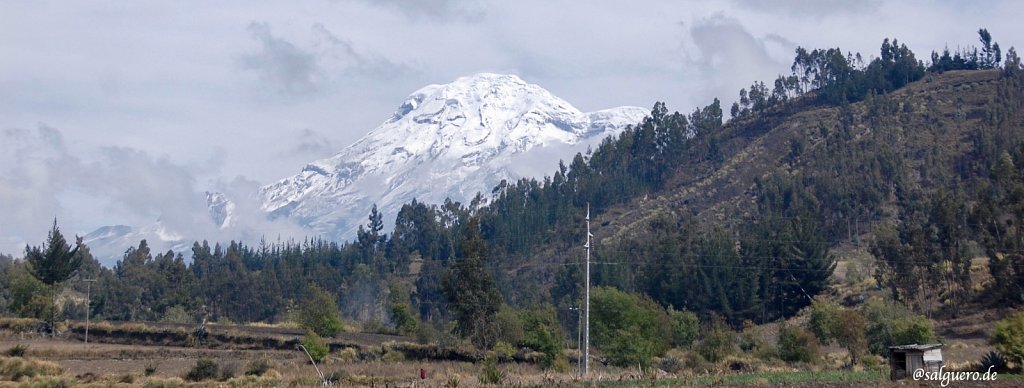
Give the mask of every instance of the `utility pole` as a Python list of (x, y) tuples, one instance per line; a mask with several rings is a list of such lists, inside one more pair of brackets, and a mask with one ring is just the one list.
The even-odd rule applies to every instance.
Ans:
[(577, 374), (581, 376), (582, 374), (582, 330), (583, 332), (582, 324), (582, 308), (577, 306), (578, 307), (570, 307), (569, 310), (572, 311), (576, 311), (578, 316), (578, 323), (577, 327), (578, 331), (577, 344), (577, 353), (580, 357), (578, 358), (577, 367)]
[(590, 206), (588, 202), (587, 207), (586, 221), (587, 229), (587, 240), (585, 245), (586, 251), (586, 275), (585, 296), (586, 302), (584, 336), (583, 364), (583, 374), (585, 378), (589, 370), (589, 334), (590, 322), (589, 318), (590, 314), (590, 262), (591, 240), (592, 235), (590, 228)]
[(97, 281), (97, 279), (84, 279), (80, 280), (87, 283), (87, 298), (86, 317), (85, 340), (85, 344), (88, 345), (89, 331), (90, 322), (91, 304), (91, 284)]

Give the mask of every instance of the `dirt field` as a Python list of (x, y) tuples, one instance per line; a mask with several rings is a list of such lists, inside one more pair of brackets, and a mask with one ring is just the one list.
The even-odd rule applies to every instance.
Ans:
[[(23, 358), (0, 357), (0, 386), (189, 387), (302, 387), (322, 385), (319, 376), (305, 354), (294, 348), (300, 331), (285, 328), (211, 325), (209, 342), (191, 347), (171, 344), (185, 327), (157, 324), (99, 324), (100, 330), (90, 332), (91, 343), (86, 345), (72, 323), (62, 338), (48, 339), (34, 333), (19, 334), (8, 330), (0, 330), (0, 353), (18, 346), (28, 346)], [(324, 374), (341, 386), (410, 387), (480, 386), (483, 367), (480, 363), (433, 360), (414, 360), (412, 354), (431, 354), (408, 349), (411, 338), (367, 333), (343, 333), (332, 340), (332, 351), (319, 367)], [(509, 362), (496, 365), (503, 375), (502, 386), (628, 387), (633, 386), (781, 385), (802, 387), (831, 386), (920, 386), (915, 382), (890, 383), (881, 372), (853, 372), (829, 371), (828, 361), (808, 373), (785, 365), (761, 365), (751, 374), (670, 375), (660, 371), (656, 376), (639, 374), (635, 368), (614, 368), (592, 363), (592, 377), (598, 384), (585, 384), (568, 373), (544, 372), (533, 363)], [(946, 341), (944, 353), (948, 365), (978, 360), (989, 349), (987, 327), (1008, 312), (983, 310), (964, 314), (956, 319), (942, 322), (935, 328)], [(12, 377), (8, 363), (17, 360), (42, 360), (60, 372), (49, 375)], [(201, 358), (213, 360), (219, 368), (217, 377), (199, 382), (186, 382), (185, 377)], [(955, 386), (1024, 386), (1021, 379), (1004, 379), (995, 383), (957, 382)], [(269, 370), (259, 376), (246, 376), (246, 372), (259, 360), (267, 361)], [(823, 350), (842, 359), (844, 350), (830, 346)], [(271, 343), (269, 348), (253, 348), (259, 343)], [(134, 334), (120, 337), (116, 334), (132, 330)], [(420, 368), (426, 373), (427, 379), (420, 379)], [(772, 334), (771, 326), (765, 326), (766, 333)]]
[[(77, 384), (92, 383), (96, 386), (146, 386), (152, 381), (167, 383), (164, 379), (174, 379), (170, 386), (290, 386), (299, 387), (320, 385), (318, 374), (304, 354), (298, 351), (264, 350), (201, 349), (170, 346), (132, 345), (93, 343), (87, 345), (78, 340), (32, 338), (22, 339), (17, 335), (0, 340), (0, 350), (4, 351), (18, 345), (27, 346), (25, 358), (49, 361), (57, 364), (66, 371), (63, 376)], [(459, 386), (478, 386), (479, 366), (468, 362), (408, 361), (398, 358), (364, 361), (348, 359), (333, 352), (319, 368), (327, 375), (335, 374), (341, 386), (445, 386), (457, 380)], [(181, 380), (201, 357), (214, 360), (222, 371), (226, 368), (234, 371), (235, 380), (189, 384)], [(543, 385), (569, 378), (544, 375), (536, 366), (512, 363), (499, 365), (507, 373), (506, 381), (512, 384)], [(273, 370), (265, 380), (241, 380), (252, 361), (260, 359), (268, 359)], [(421, 381), (419, 374), (420, 367), (424, 369), (428, 378)], [(153, 369), (153, 373), (147, 377), (146, 369)]]

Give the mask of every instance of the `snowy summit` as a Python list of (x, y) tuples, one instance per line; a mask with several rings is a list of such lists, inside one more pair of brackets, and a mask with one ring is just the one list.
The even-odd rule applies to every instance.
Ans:
[(299, 173), (262, 188), (263, 209), (275, 217), (288, 217), (318, 233), (334, 238), (351, 238), (359, 224), (363, 224), (372, 205), (376, 203), (387, 219), (392, 219), (402, 205), (415, 198), (422, 202), (440, 204), (447, 198), (464, 202), (480, 192), (487, 193), (502, 180), (516, 180), (523, 177), (540, 177), (555, 171), (559, 159), (568, 159), (609, 135), (618, 134), (629, 125), (638, 123), (648, 112), (640, 107), (622, 107), (585, 113), (540, 87), (526, 82), (516, 76), (484, 73), (460, 78), (446, 85), (429, 85), (411, 94), (389, 119), (361, 139), (332, 157), (310, 163)]

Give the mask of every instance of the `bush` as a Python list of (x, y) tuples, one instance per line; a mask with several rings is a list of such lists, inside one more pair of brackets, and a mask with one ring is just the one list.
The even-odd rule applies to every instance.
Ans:
[(238, 364), (232, 361), (227, 363), (220, 369), (220, 373), (219, 380), (222, 381), (226, 381), (234, 378), (237, 373), (238, 369)]
[(520, 312), (503, 304), (494, 317), (494, 321), (498, 335), (498, 341), (502, 341), (511, 344), (521, 344), (525, 335), (524, 332), (522, 317)]
[(340, 318), (340, 313), (333, 295), (324, 290), (317, 287), (310, 287), (307, 291), (307, 295), (304, 301), (300, 305), (297, 320), (299, 325), (307, 330), (311, 330), (320, 336), (327, 337), (333, 337), (342, 331), (343, 327)]
[(557, 357), (562, 353), (561, 339), (565, 337), (560, 325), (557, 320), (557, 316), (553, 308), (549, 306), (545, 309), (525, 311), (520, 315), (523, 329), (523, 339), (519, 344), (545, 354), (539, 365), (544, 369), (553, 369)]
[(419, 324), (416, 333), (416, 342), (420, 344), (428, 344), (436, 341), (439, 336), (438, 330), (431, 325), (427, 323), (422, 323), (424, 324)]
[(698, 317), (695, 313), (688, 311), (679, 311), (669, 306), (668, 315), (671, 324), (672, 342), (673, 347), (689, 347), (696, 339), (699, 334), (700, 324)]
[(685, 366), (684, 361), (685, 353), (675, 349), (672, 349), (667, 352), (665, 356), (661, 358), (658, 364), (658, 368), (666, 372), (675, 374), (683, 370)]
[(882, 358), (878, 356), (874, 355), (866, 355), (860, 359), (860, 361), (864, 368), (871, 370), (875, 370), (887, 367), (884, 363)]
[(503, 341), (498, 341), (492, 349), (492, 350), (497, 358), (502, 361), (510, 361), (516, 353), (516, 349), (512, 345), (508, 343)]
[(748, 320), (744, 322), (744, 328), (739, 337), (739, 342), (738, 344), (741, 351), (745, 353), (758, 353), (763, 355), (769, 350), (762, 339), (758, 328), (750, 321)]
[(698, 346), (696, 351), (706, 360), (712, 363), (716, 363), (728, 356), (736, 353), (736, 345), (733, 332), (722, 326), (717, 326), (708, 332)]
[(189, 381), (199, 381), (216, 378), (218, 375), (219, 365), (211, 359), (199, 359), (190, 371), (186, 374), (185, 379)]
[(694, 352), (687, 352), (681, 355), (681, 360), (685, 368), (698, 373), (706, 373), (715, 371), (716, 367), (705, 359), (698, 352)]
[(325, 358), (329, 351), (327, 344), (323, 340), (315, 331), (307, 331), (301, 342), (304, 347), (313, 361), (319, 363)]
[(815, 300), (810, 307), (810, 312), (807, 324), (808, 328), (819, 340), (823, 344), (828, 344), (833, 340), (837, 326), (840, 322), (839, 314), (841, 310), (838, 306), (824, 301)]
[(28, 348), (28, 345), (16, 344), (16, 345), (9, 349), (8, 348), (7, 355), (10, 357), (24, 357), (25, 354)]
[(161, 322), (165, 322), (183, 324), (189, 324), (194, 323), (193, 317), (187, 312), (183, 306), (179, 305), (175, 305), (167, 309), (164, 314), (163, 318), (161, 318)]
[(850, 356), (851, 366), (856, 365), (868, 348), (866, 333), (867, 323), (864, 317), (859, 312), (852, 310), (841, 310), (831, 332), (838, 344), (847, 350)]
[(357, 361), (359, 358), (359, 352), (356, 348), (352, 347), (347, 347), (337, 353), (336, 356), (338, 360), (346, 362)]
[(867, 336), (868, 348), (872, 354), (887, 355), (888, 346), (914, 344), (924, 344), (936, 341), (932, 322), (923, 316), (914, 314), (900, 304), (875, 298), (864, 305), (864, 315), (867, 320)]
[(133, 384), (134, 382), (134, 377), (131, 373), (127, 373), (118, 378), (118, 382), (126, 384)]
[(248, 364), (244, 375), (253, 376), (263, 376), (266, 372), (272, 368), (272, 362), (267, 358), (261, 358), (250, 361)]
[(391, 308), (391, 315), (392, 321), (395, 325), (396, 329), (399, 334), (408, 336), (417, 333), (418, 322), (411, 311), (411, 308), (408, 304), (403, 303), (399, 304), (393, 304)]
[(1019, 365), (1024, 364), (1024, 312), (1022, 312), (998, 321), (992, 336), (991, 342), (1002, 355), (1009, 360), (1014, 362)]
[(919, 316), (904, 317), (893, 322), (893, 331), (892, 335), (894, 344), (924, 344), (937, 341), (934, 332), (934, 327), (932, 321), (923, 316)]
[(592, 291), (591, 308), (592, 337), (595, 345), (603, 351), (612, 365), (621, 366), (631, 366), (640, 365), (648, 368), (653, 358), (662, 355), (668, 349), (672, 336), (668, 316), (660, 306), (648, 297), (635, 294), (630, 294), (608, 287), (597, 287)]
[(328, 373), (324, 375), (325, 380), (329, 383), (333, 385), (338, 385), (343, 382), (350, 378), (350, 374), (346, 371), (342, 369), (338, 369)]
[(58, 376), (64, 372), (63, 368), (56, 364), (51, 362), (29, 359), (18, 357), (0, 358), (0, 379), (11, 381), (16, 381), (24, 377), (32, 378), (38, 376)]
[(486, 357), (483, 362), (483, 367), (479, 379), (482, 384), (491, 384), (500, 385), (504, 381), (506, 373), (497, 366), (497, 360), (493, 357)]
[(778, 338), (778, 354), (780, 359), (789, 362), (801, 362), (810, 363), (816, 360), (819, 356), (819, 347), (817, 339), (811, 332), (796, 326), (783, 326), (780, 330)]
[(157, 370), (158, 367), (156, 363), (152, 362), (148, 363), (147, 363), (144, 369), (144, 376), (151, 376), (155, 374)]
[(983, 356), (979, 364), (980, 368), (979, 372), (986, 372), (990, 370), (999, 373), (1005, 373), (1009, 371), (1007, 359), (1000, 354), (994, 351), (991, 351)]

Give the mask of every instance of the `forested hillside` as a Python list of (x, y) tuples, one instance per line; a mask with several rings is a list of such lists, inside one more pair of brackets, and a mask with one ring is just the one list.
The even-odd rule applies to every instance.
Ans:
[[(903, 44), (887, 39), (871, 62), (839, 49), (797, 50), (791, 74), (779, 77), (771, 87), (760, 81), (741, 91), (727, 118), (718, 99), (685, 115), (656, 102), (648, 118), (589, 152), (553, 167), (549, 178), (503, 183), (467, 204), (410, 202), (396, 215), (380, 214), (375, 207), (353, 242), (313, 240), (214, 243), (196, 242), (190, 252), (150, 252), (145, 241), (128, 249), (114, 268), (102, 268), (90, 258), (79, 271), (78, 279), (92, 279), (92, 319), (131, 320), (274, 322), (293, 320), (299, 303), (324, 289), (335, 297), (343, 317), (411, 334), (417, 325), (444, 333), (451, 328), (484, 348), (494, 344), (502, 330), (491, 326), (509, 307), (536, 311), (523, 320), (550, 329), (553, 337), (576, 331), (576, 313), (568, 308), (580, 305), (587, 208), (592, 215), (594, 284), (634, 294), (642, 306), (687, 312), (706, 322), (721, 321), (735, 328), (792, 317), (828, 287), (838, 259), (832, 249), (843, 244), (865, 244), (875, 258), (874, 278), (894, 299), (919, 312), (958, 308), (984, 294), (1009, 307), (1024, 303), (1022, 224), (1024, 214), (1024, 116), (1024, 71), (1013, 48), (1004, 56), (985, 31), (980, 50), (934, 53), (928, 66)], [(44, 317), (49, 307), (42, 283), (30, 276), (24, 262), (3, 257), (3, 306), (9, 314)], [(86, 283), (69, 280), (64, 316), (84, 317)], [(988, 258), (992, 282), (973, 285), (969, 270), (974, 257)], [(392, 234), (383, 233), (383, 217), (393, 217), (396, 225)]]

